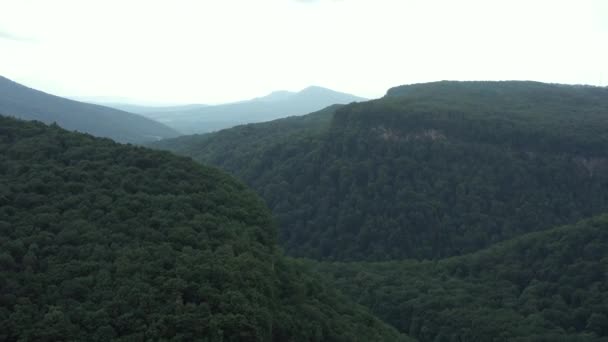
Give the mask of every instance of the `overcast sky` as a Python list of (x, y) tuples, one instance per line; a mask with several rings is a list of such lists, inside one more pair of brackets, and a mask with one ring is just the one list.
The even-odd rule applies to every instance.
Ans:
[(608, 84), (608, 1), (600, 0), (506, 0), (502, 1), (482, 0), (419, 0), (200, 0), (196, 1), (66, 0), (0, 0), (0, 75), (35, 88), (63, 96), (97, 96), (120, 97), (152, 102), (182, 102), (215, 103), (251, 98), (281, 89), (298, 90), (309, 85), (318, 85), (371, 98), (382, 96), (389, 87), (403, 84), (442, 80), (488, 80), (521, 79), (561, 83)]

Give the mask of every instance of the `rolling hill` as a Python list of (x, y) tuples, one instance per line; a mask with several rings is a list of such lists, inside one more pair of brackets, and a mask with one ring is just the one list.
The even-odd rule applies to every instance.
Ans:
[(335, 91), (321, 87), (311, 86), (299, 92), (278, 91), (265, 96), (250, 100), (220, 105), (205, 106), (199, 105), (191, 105), (179, 107), (161, 107), (156, 111), (152, 108), (141, 109), (136, 112), (164, 123), (185, 134), (203, 133), (231, 127), (242, 124), (268, 121), (285, 117), (305, 114), (322, 109), (333, 104), (344, 104), (357, 101), (361, 101), (365, 99), (352, 95)]
[(311, 115), (237, 127), (211, 134), (164, 140), (153, 145), (223, 168), (252, 186), (265, 200), (280, 223), (282, 244), (290, 255), (327, 260), (374, 261), (407, 258), (440, 258), (477, 251), (498, 242), (533, 231), (548, 229), (608, 211), (608, 88), (548, 84), (520, 81), (494, 82), (444, 82), (394, 87), (381, 99), (334, 108)]
[(41, 92), (27, 87), (0, 76), (0, 112), (17, 118), (29, 120), (35, 120), (47, 123), (55, 122), (62, 127), (71, 130), (88, 133), (100, 137), (107, 137), (123, 143), (143, 143), (178, 136), (178, 132), (165, 125), (142, 116), (98, 105), (75, 101)]
[(277, 245), (275, 225), (262, 201), (242, 184), (222, 172), (167, 153), (126, 145), (67, 131), (55, 125), (21, 121), (0, 116), (0, 340), (5, 341), (109, 341), (160, 340), (194, 341), (411, 341), (327, 285), (303, 264), (283, 257)]
[(317, 263), (317, 269), (330, 277), (337, 288), (371, 309), (381, 318), (422, 341), (608, 341), (608, 215), (570, 225), (525, 235), (473, 254), (434, 261), (393, 261), (377, 263)]

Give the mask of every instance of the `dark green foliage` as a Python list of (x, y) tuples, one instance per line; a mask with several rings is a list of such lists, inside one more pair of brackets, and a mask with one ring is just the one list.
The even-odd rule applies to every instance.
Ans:
[[(608, 88), (509, 81), (510, 82), (440, 82), (391, 88), (383, 100), (366, 108), (361, 107), (361, 111), (373, 112), (376, 119), (401, 121), (402, 115), (392, 116), (396, 112), (408, 111), (407, 115), (415, 118), (401, 124), (416, 124), (411, 129), (428, 127), (428, 124), (445, 133), (469, 141), (493, 144), (537, 152), (582, 154), (586, 156), (605, 156), (605, 148), (608, 144), (608, 136), (604, 129), (608, 124)], [(382, 106), (374, 108), (377, 103)]]
[(0, 117), (0, 341), (112, 341), (172, 340), (185, 341), (392, 341), (401, 339), (398, 333), (329, 288), (300, 265), (283, 257), (276, 247), (275, 227), (268, 211), (254, 193), (222, 172), (167, 153), (117, 144), (109, 140), (68, 132), (55, 125), (51, 127)]
[(219, 160), (224, 156), (228, 156), (224, 162), (228, 164), (230, 168), (238, 168), (245, 161), (252, 161), (253, 156), (264, 153), (269, 155), (260, 160), (253, 160), (258, 163), (254, 167), (263, 168), (262, 161), (271, 161), (273, 151), (266, 151), (267, 148), (288, 144), (293, 140), (305, 139), (325, 131), (331, 123), (335, 111), (344, 105), (332, 105), (320, 111), (301, 116), (296, 116), (262, 123), (241, 125), (215, 133), (207, 134), (184, 135), (173, 139), (168, 139), (147, 144), (152, 147), (166, 149), (181, 154), (190, 156), (199, 161), (204, 161), (211, 156), (213, 160)]
[(336, 287), (368, 307), (381, 318), (421, 341), (608, 341), (608, 215), (577, 224), (530, 234), (470, 255), (449, 258), (438, 262), (399, 261), (376, 263), (319, 263), (316, 268), (332, 277)]
[(439, 82), (394, 88), (383, 99), (350, 105), (311, 116), (238, 127), (213, 134), (162, 141), (155, 145), (225, 169), (251, 185), (265, 200), (280, 222), (282, 242), (289, 254), (330, 260), (385, 260), (395, 258), (438, 258), (476, 251), (493, 243), (533, 231), (573, 222), (608, 210), (608, 88), (553, 85), (531, 82)]
[[(378, 263), (312, 263), (316, 269), (327, 275), (339, 290), (403, 332), (425, 341), (608, 341), (608, 215), (562, 228), (551, 228), (600, 213), (608, 210), (608, 89), (589, 87), (551, 85), (529, 82), (442, 82), (394, 88), (381, 100), (355, 104), (304, 117), (238, 127), (209, 135), (178, 138), (157, 145), (222, 167), (245, 180), (263, 196), (283, 225), (282, 238), (288, 251), (296, 255), (345, 260), (377, 260), (409, 257), (434, 258), (438, 261), (389, 261)], [(485, 247), (507, 239), (492, 248)], [(452, 255), (477, 252), (456, 257)]]
[(165, 138), (176, 137), (180, 133), (160, 123), (138, 115), (107, 107), (74, 101), (44, 93), (24, 86), (0, 76), (0, 113), (18, 118), (30, 120), (36, 120), (47, 123), (55, 122), (65, 129), (89, 133), (96, 136), (108, 137), (120, 142), (139, 143), (154, 141)]
[(213, 134), (162, 141), (156, 145), (226, 169), (244, 180), (260, 193), (281, 223), (283, 245), (292, 255), (344, 260), (378, 260), (403, 257), (434, 258), (470, 252), (519, 234), (575, 221), (608, 210), (608, 134), (608, 90), (599, 88), (551, 85), (528, 82), (445, 82), (399, 88), (389, 91), (389, 96), (379, 100), (348, 105), (337, 109), (332, 121), (330, 113), (305, 118), (296, 118), (234, 128)]

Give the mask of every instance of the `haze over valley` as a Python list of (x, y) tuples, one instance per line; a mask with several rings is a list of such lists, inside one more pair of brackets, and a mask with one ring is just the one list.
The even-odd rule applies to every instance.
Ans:
[(205, 133), (244, 124), (271, 120), (290, 116), (307, 114), (334, 104), (344, 104), (366, 99), (320, 87), (310, 86), (298, 92), (277, 91), (265, 96), (233, 103), (217, 105), (192, 104), (165, 106), (148, 106), (126, 103), (106, 102), (83, 97), (84, 102), (63, 98), (32, 89), (0, 76), (0, 109), (4, 113), (18, 118), (38, 120), (47, 123), (55, 122), (65, 128), (103, 137), (109, 137), (120, 142), (142, 143), (185, 134)]
[(267, 121), (289, 116), (306, 114), (334, 104), (345, 104), (366, 99), (316, 86), (310, 86), (298, 92), (280, 91), (275, 91), (265, 96), (258, 97), (253, 99), (218, 105), (211, 105), (193, 104), (177, 106), (150, 107), (116, 103), (106, 103), (107, 106), (140, 114), (165, 124), (184, 134), (204, 133), (243, 124)]
[(79, 102), (51, 95), (19, 84), (0, 76), (0, 110), (3, 114), (23, 119), (40, 121), (46, 123), (58, 123), (64, 128), (92, 134), (96, 136), (111, 138), (120, 142), (141, 143), (176, 136), (180, 134), (173, 129), (156, 121), (148, 119), (142, 116), (111, 108)]

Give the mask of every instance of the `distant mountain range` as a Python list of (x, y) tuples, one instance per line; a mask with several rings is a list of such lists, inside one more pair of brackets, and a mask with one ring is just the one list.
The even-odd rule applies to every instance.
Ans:
[(143, 116), (116, 109), (94, 104), (80, 102), (48, 94), (25, 86), (0, 76), (0, 114), (28, 120), (36, 120), (46, 123), (55, 122), (63, 128), (87, 133), (101, 137), (107, 137), (123, 143), (141, 143), (179, 136), (178, 132), (167, 126)]
[(235, 126), (241, 124), (262, 122), (295, 115), (301, 115), (322, 109), (333, 104), (346, 104), (366, 100), (363, 98), (317, 86), (310, 86), (298, 92), (282, 91), (277, 91), (265, 96), (243, 101), (219, 105), (207, 105), (197, 104), (181, 106), (158, 107), (142, 106), (120, 103), (104, 103), (104, 105), (140, 114), (163, 123), (185, 134), (202, 133), (214, 131)]

